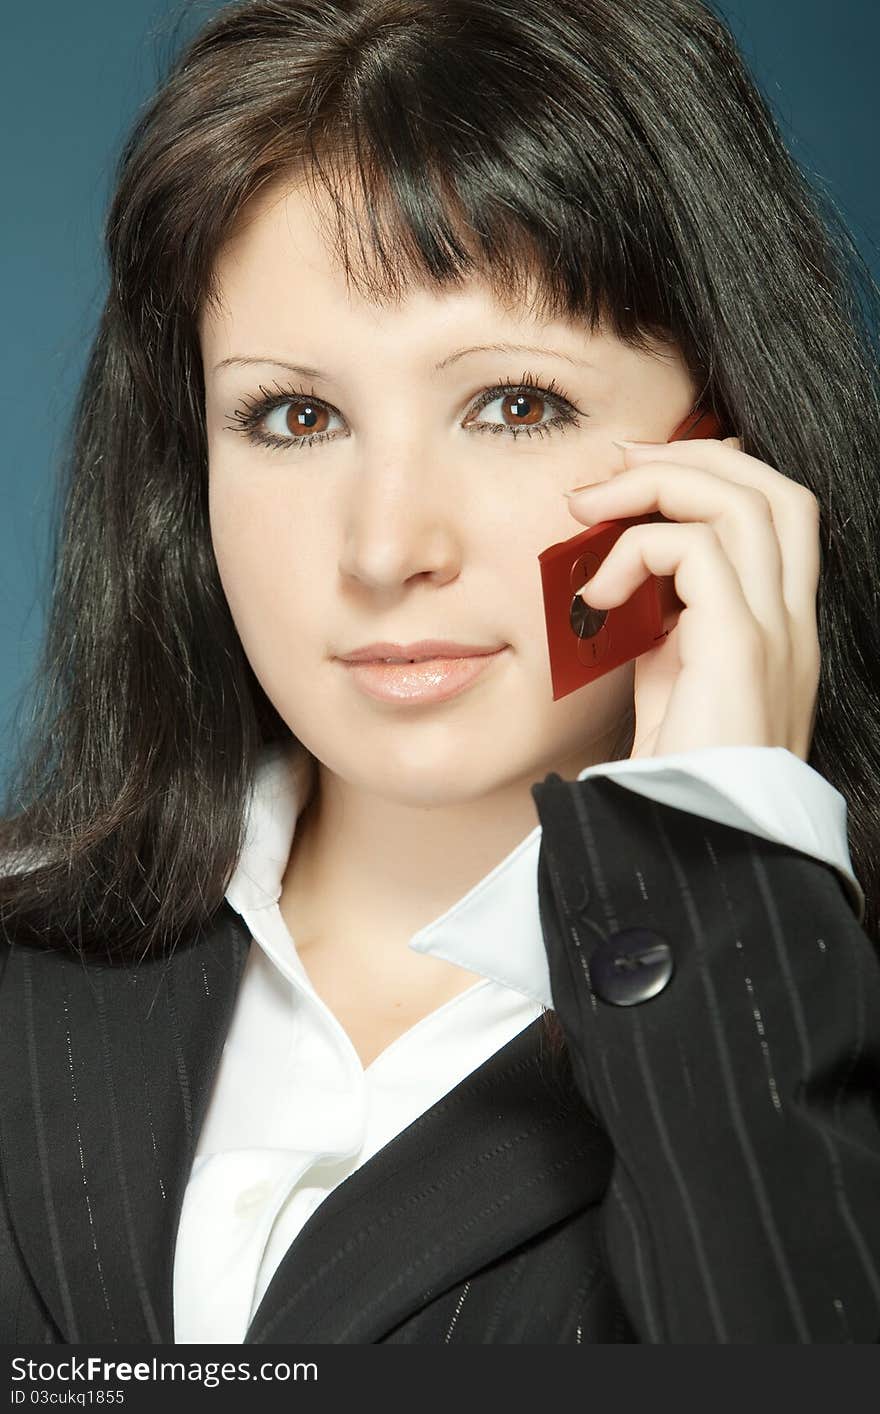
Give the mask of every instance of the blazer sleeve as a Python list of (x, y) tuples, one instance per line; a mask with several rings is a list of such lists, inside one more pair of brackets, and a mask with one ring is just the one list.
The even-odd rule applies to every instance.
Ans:
[(874, 1343), (880, 1338), (880, 972), (876, 953), (832, 867), (794, 849), (636, 794), (604, 777), (569, 782), (552, 773), (531, 788), (542, 828), (537, 885), (554, 1007), (563, 1029), (578, 1091), (611, 1138), (616, 1159), (600, 1212), (606, 1264), (639, 1340), (650, 1343)]

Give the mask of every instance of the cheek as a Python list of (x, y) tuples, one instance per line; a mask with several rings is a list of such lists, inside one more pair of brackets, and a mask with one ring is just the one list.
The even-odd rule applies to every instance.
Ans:
[(209, 515), (212, 544), (221, 582), (234, 617), (238, 618), (239, 607), (247, 598), (243, 593), (244, 587), (249, 585), (253, 588), (255, 570), (259, 580), (260, 548), (263, 543), (264, 534), (261, 517), (252, 513), (252, 507), (241, 504), (241, 499), (221, 489), (213, 481), (209, 491)]
[(232, 494), (227, 487), (213, 483), (209, 488), (209, 515), (212, 544), (219, 576), (229, 607), (243, 641), (265, 640), (307, 615), (296, 611), (315, 599), (315, 560), (321, 556), (314, 535), (303, 531), (303, 520), (292, 510), (279, 508), (277, 496), (261, 498)]
[(516, 515), (511, 515), (504, 525), (496, 526), (490, 534), (491, 554), (487, 553), (487, 560), (492, 566), (493, 578), (504, 603), (514, 607), (522, 644), (546, 655), (546, 630), (539, 554), (552, 545), (567, 541), (587, 528), (570, 514), (567, 501), (557, 492), (551, 491), (528, 509), (521, 505)]

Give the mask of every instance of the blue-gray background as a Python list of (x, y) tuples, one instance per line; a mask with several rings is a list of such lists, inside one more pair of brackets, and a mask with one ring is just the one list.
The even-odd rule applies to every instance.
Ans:
[[(4, 16), (0, 111), (5, 219), (1, 234), (5, 335), (2, 348), (3, 453), (0, 462), (0, 791), (5, 785), (17, 732), (27, 729), (22, 697), (43, 630), (48, 590), (49, 524), (55, 469), (68, 429), (68, 417), (105, 290), (101, 229), (113, 167), (123, 133), (155, 85), (164, 57), (220, 7), (220, 0), (77, 0), (54, 0), (35, 6), (10, 6)], [(876, 56), (880, 50), (880, 6), (873, 0), (716, 0), (715, 7), (728, 20), (798, 162), (841, 210), (876, 278), (880, 279), (880, 189), (877, 182)]]

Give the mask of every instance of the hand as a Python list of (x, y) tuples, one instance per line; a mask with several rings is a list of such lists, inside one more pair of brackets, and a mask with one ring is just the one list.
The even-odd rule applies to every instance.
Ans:
[(662, 643), (640, 655), (634, 663), (635, 735), (632, 758), (724, 745), (782, 746), (806, 761), (813, 735), (820, 668), (816, 602), (820, 565), (818, 502), (812, 493), (763, 462), (743, 452), (738, 439), (696, 439), (657, 444), (627, 444), (623, 450), (625, 470), (569, 496), (571, 513), (585, 525), (658, 511), (669, 520), (627, 527), (581, 593), (590, 606), (606, 610), (623, 604), (649, 575), (674, 576), (675, 591), (684, 606)]

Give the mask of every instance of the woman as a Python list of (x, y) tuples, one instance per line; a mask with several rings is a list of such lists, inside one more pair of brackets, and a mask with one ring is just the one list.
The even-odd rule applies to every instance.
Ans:
[[(0, 1331), (7, 1342), (872, 1343), (880, 1332), (878, 865), (875, 814), (878, 756), (875, 474), (880, 438), (875, 362), (852, 243), (817, 211), (721, 23), (695, 0), (528, 0), (513, 7), (483, 0), (256, 1), (222, 9), (183, 52), (125, 146), (107, 228), (111, 286), (78, 406), (39, 718), (3, 830), (3, 1208)], [(554, 700), (536, 556), (594, 522), (653, 515), (626, 530), (582, 595), (598, 613), (624, 603), (648, 576), (673, 576), (682, 612), (658, 647)], [(669, 441), (693, 409), (713, 412), (724, 436)]]

